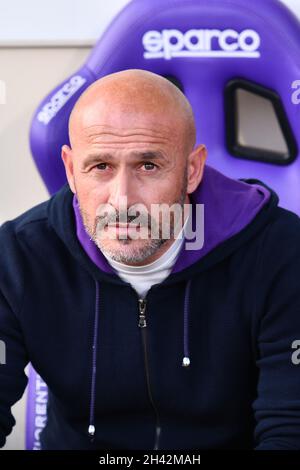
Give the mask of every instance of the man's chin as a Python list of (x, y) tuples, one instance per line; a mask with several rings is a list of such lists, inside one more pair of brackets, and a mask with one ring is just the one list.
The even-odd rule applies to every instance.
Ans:
[(128, 238), (124, 239), (118, 239), (110, 240), (102, 239), (99, 241), (97, 243), (98, 248), (105, 253), (114, 253), (119, 254), (120, 250), (128, 252), (136, 252), (140, 250), (146, 249), (150, 245), (144, 240), (135, 240)]
[(157, 252), (160, 247), (156, 246), (154, 247), (150, 245), (149, 240), (133, 240), (128, 238), (126, 239), (107, 240), (101, 239), (97, 244), (98, 248), (102, 251), (104, 255), (109, 257), (116, 261), (126, 264), (127, 263), (141, 263), (147, 260), (151, 256)]

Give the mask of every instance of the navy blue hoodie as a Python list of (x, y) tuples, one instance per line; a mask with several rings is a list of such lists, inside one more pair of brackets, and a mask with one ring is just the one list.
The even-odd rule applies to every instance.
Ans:
[(48, 200), (0, 227), (0, 339), (6, 343), (6, 364), (0, 365), (0, 447), (14, 424), (10, 408), (21, 397), (27, 382), (24, 368), (29, 360), (47, 384), (49, 391), (47, 424), (41, 435), (42, 449), (300, 449), (300, 368), (292, 362), (293, 342), (300, 339), (300, 221), (298, 216), (278, 206), (278, 196), (258, 180), (235, 181), (206, 166), (203, 181), (191, 196), (193, 215), (197, 203), (204, 204), (204, 247), (195, 251), (182, 249), (170, 274), (162, 283), (152, 286), (143, 302), (131, 285), (120, 279), (84, 230), (75, 198), (67, 185)]

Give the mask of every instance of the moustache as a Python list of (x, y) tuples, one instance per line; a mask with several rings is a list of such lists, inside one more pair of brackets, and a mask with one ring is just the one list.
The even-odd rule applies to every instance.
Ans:
[(108, 225), (128, 225), (142, 227), (151, 227), (151, 223), (155, 223), (149, 214), (145, 213), (141, 213), (137, 215), (129, 215), (126, 213), (107, 213), (102, 215), (98, 215), (96, 218), (96, 224), (98, 227), (98, 229), (104, 229)]

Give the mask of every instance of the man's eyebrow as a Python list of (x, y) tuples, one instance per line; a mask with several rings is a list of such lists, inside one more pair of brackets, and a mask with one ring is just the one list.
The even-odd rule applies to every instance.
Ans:
[[(83, 162), (82, 167), (84, 169), (92, 165), (104, 160), (107, 161), (112, 161), (115, 159), (114, 158), (111, 154), (107, 153), (103, 153), (99, 152), (100, 153), (89, 154)], [(167, 160), (163, 153), (159, 151), (150, 151), (138, 152), (136, 151), (131, 153), (132, 156), (137, 159), (146, 160)]]
[(132, 152), (132, 155), (136, 157), (137, 159), (148, 160), (146, 159), (156, 160), (160, 159), (162, 160), (166, 160), (166, 158), (164, 154), (162, 152), (158, 151), (146, 151), (144, 152)]
[(96, 154), (89, 154), (84, 160), (82, 164), (82, 168), (84, 169), (94, 164), (100, 163), (99, 162), (99, 161), (104, 160), (112, 160), (112, 156), (109, 154), (105, 153), (101, 154), (102, 153), (98, 153)]

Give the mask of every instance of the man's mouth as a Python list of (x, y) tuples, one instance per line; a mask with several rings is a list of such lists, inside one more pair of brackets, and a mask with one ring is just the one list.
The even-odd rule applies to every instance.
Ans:
[(110, 223), (107, 225), (112, 226), (124, 227), (133, 226), (138, 226), (138, 224), (128, 223), (122, 223), (116, 222), (118, 223)]
[(126, 223), (111, 223), (107, 224), (107, 229), (110, 230), (110, 229), (114, 230), (117, 234), (135, 232), (140, 232), (141, 228), (140, 224)]
[(136, 228), (141, 226), (139, 224), (125, 223), (110, 223), (109, 222), (108, 227), (119, 228)]

